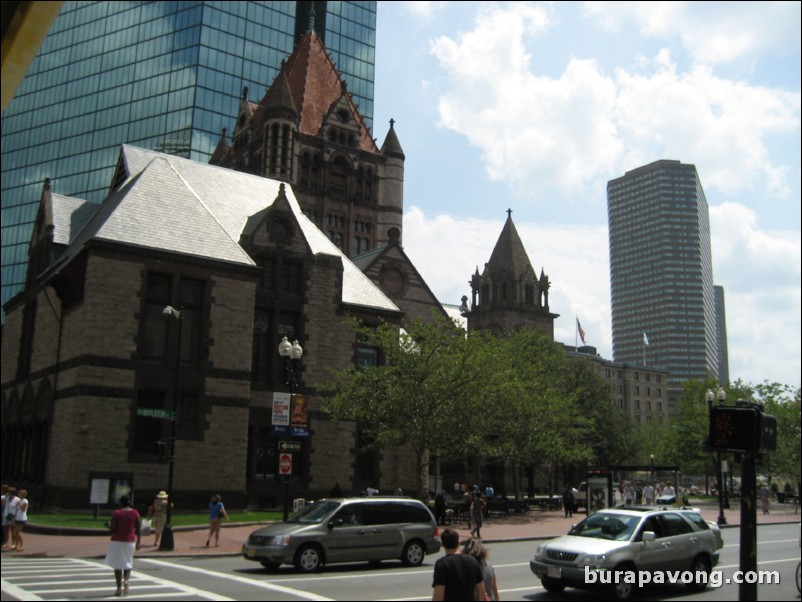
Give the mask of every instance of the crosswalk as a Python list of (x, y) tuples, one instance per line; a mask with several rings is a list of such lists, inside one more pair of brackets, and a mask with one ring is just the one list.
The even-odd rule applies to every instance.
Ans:
[[(78, 600), (95, 600), (114, 599), (115, 585), (113, 571), (101, 562), (81, 559), (35, 558), (8, 558), (4, 556), (2, 560), (2, 591), (18, 599), (35, 601)], [(130, 580), (130, 591), (126, 599), (147, 599), (216, 600), (225, 601), (233, 599), (167, 580), (156, 578), (139, 571), (135, 567)]]

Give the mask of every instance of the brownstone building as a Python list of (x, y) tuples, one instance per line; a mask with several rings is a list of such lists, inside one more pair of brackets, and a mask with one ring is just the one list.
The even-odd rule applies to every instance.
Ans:
[[(328, 492), (337, 480), (346, 493), (372, 487), (415, 489), (414, 465), (402, 450), (368, 451), (357, 425), (334, 423), (322, 415), (318, 390), (333, 370), (380, 361), (368, 342), (358, 339), (349, 322), (355, 317), (370, 325), (446, 314), (401, 247), (404, 155), (392, 124), (379, 149), (318, 37), (308, 32), (259, 104), (244, 97), (230, 143), (224, 134), (210, 166), (124, 145), (109, 197), (99, 205), (53, 194), (47, 182), (41, 197), (26, 289), (7, 303), (2, 358), (2, 472), (4, 479), (26, 485), (41, 506), (84, 507), (96, 482), (110, 482), (109, 500), (128, 486), (144, 499), (167, 485), (167, 467), (158, 444), (171, 439), (170, 411), (175, 404), (175, 501), (181, 508), (204, 506), (211, 491), (221, 491), (232, 505), (273, 506), (281, 502), (283, 482), (279, 477), (278, 442), (287, 438), (274, 429), (274, 401), (289, 390), (287, 364), (276, 349), (283, 337), (300, 342), (305, 352), (297, 367), (297, 391), (308, 402), (308, 421), (292, 438), (301, 448), (292, 457), (291, 496), (314, 497)], [(174, 320), (167, 307), (180, 311), (180, 320)], [(361, 256), (356, 266), (344, 253)]]
[[(271, 427), (274, 392), (287, 391), (284, 362), (276, 348), (283, 335), (300, 341), (305, 351), (298, 370), (299, 392), (309, 395), (309, 431), (293, 461), (292, 492), (303, 497), (326, 492), (338, 479), (346, 491), (372, 486), (412, 485), (415, 476), (405, 472), (402, 456), (359, 458), (357, 429), (323, 419), (316, 390), (333, 369), (344, 368), (372, 355), (347, 322), (351, 316), (376, 325), (381, 320), (399, 323), (403, 313), (304, 216), (291, 190), (280, 182), (126, 146), (123, 150), (113, 193), (99, 206), (56, 195), (45, 185), (32, 244), (29, 281), (26, 290), (7, 304), (2, 360), (3, 477), (27, 484), (42, 505), (84, 506), (93, 478), (131, 484), (139, 494), (165, 488), (167, 472), (156, 443), (169, 437), (170, 421), (155, 416), (173, 406), (175, 367), (179, 365), (176, 428), (175, 489), (182, 508), (204, 502), (211, 490), (222, 490), (232, 504), (275, 505), (280, 492), (276, 456), (278, 440)], [(181, 310), (180, 322), (163, 315), (167, 305)]]

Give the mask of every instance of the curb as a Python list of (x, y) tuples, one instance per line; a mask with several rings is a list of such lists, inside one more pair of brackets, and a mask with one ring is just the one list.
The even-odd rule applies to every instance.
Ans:
[[(31, 533), (43, 535), (70, 536), (99, 536), (108, 537), (109, 533), (108, 529), (98, 528), (62, 527), (58, 526), (37, 524), (29, 522), (25, 526), (26, 533)], [(173, 532), (184, 532), (208, 530), (209, 526), (205, 524), (200, 524), (196, 525), (178, 526), (173, 528)], [(245, 527), (250, 526), (263, 526), (273, 524), (272, 522), (245, 522), (243, 523), (229, 523), (221, 525), (221, 528)]]

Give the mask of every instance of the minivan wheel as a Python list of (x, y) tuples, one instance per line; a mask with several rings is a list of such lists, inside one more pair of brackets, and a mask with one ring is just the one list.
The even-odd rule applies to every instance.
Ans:
[(323, 561), (322, 554), (319, 548), (314, 545), (308, 544), (301, 547), (297, 552), (295, 558), (295, 565), (297, 569), (303, 572), (314, 572), (318, 570), (322, 567)]
[(402, 562), (408, 566), (417, 566), (421, 565), (425, 556), (425, 551), (422, 545), (419, 541), (411, 541), (406, 544), (402, 554)]

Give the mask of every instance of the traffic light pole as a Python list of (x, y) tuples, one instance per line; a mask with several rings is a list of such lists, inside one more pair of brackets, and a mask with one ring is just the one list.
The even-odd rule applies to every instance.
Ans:
[[(742, 455), (741, 509), (740, 552), (739, 564), (742, 575), (756, 575), (757, 567), (756, 531), (757, 527), (756, 496), (757, 492), (756, 479), (756, 455), (751, 453)], [(739, 601), (744, 602), (757, 600), (757, 584), (755, 579), (742, 579), (739, 585)]]

